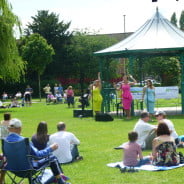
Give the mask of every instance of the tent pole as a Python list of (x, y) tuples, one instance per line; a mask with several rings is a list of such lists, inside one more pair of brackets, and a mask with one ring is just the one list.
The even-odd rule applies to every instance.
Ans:
[[(128, 63), (129, 72), (132, 76), (134, 72), (133, 66), (134, 64), (134, 60), (135, 58), (131, 56), (127, 59), (129, 59), (129, 65)], [(131, 115), (134, 116), (135, 115), (134, 108), (134, 100), (132, 101), (131, 110)]]
[(102, 104), (101, 107), (101, 112), (104, 113), (104, 107), (105, 109), (104, 101), (104, 97), (103, 92), (104, 94), (104, 90), (103, 79), (104, 81), (103, 74), (104, 63), (103, 59), (100, 59), (99, 62), (99, 70), (101, 74), (100, 76), (101, 78), (102, 85), (101, 94), (103, 98)]
[(181, 103), (182, 109), (181, 113), (184, 114), (184, 55), (183, 53), (180, 57), (181, 67)]

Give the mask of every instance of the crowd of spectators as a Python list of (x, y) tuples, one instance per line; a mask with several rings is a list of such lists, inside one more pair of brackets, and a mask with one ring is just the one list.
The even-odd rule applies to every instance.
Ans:
[[(38, 124), (36, 132), (31, 138), (30, 143), (30, 155), (36, 156), (41, 158), (47, 156), (49, 157), (44, 161), (50, 163), (50, 167), (52, 172), (56, 179), (56, 183), (63, 184), (67, 184), (66, 180), (70, 179), (65, 176), (62, 167), (61, 169), (61, 164), (66, 163), (68, 164), (83, 159), (83, 157), (79, 155), (78, 146), (80, 143), (79, 139), (71, 132), (66, 131), (66, 125), (64, 122), (60, 122), (56, 125), (57, 131), (56, 133), (49, 135), (48, 132), (48, 127), (47, 122), (42, 121)], [(8, 141), (9, 142), (18, 142), (26, 138), (21, 135), (22, 127), (22, 121), (16, 118), (11, 119), (11, 113), (4, 113), (4, 120), (1, 121), (0, 126), (0, 138)], [(5, 171), (1, 170), (0, 181), (3, 183), (5, 175)], [(32, 165), (35, 166), (34, 160)]]

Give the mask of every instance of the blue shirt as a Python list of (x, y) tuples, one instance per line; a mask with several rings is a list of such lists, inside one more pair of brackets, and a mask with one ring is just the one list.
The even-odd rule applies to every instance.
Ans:
[[(50, 154), (53, 150), (49, 147), (46, 148), (42, 150), (39, 150), (33, 146), (33, 145), (30, 141), (30, 147), (31, 149), (30, 154), (38, 157), (42, 157), (50, 155)], [(10, 132), (8, 136), (6, 138), (7, 141), (10, 142), (16, 142), (20, 141), (24, 139), (24, 137), (23, 137), (18, 134)]]

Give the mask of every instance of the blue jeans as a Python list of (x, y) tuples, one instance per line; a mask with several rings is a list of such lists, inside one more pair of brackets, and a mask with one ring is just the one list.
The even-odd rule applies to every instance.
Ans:
[(37, 162), (33, 162), (33, 167), (40, 168), (44, 165), (44, 164), (49, 163), (49, 165), (52, 171), (54, 176), (61, 175), (59, 174), (63, 173), (63, 171), (57, 159), (54, 155), (51, 155), (38, 161)]
[(72, 144), (74, 145), (71, 145), (71, 149), (72, 159), (73, 162), (79, 155), (78, 146), (76, 144)]
[(139, 160), (137, 164), (136, 163), (135, 167), (139, 167), (146, 164), (150, 163), (150, 161), (151, 161), (149, 157), (143, 157), (143, 159)]

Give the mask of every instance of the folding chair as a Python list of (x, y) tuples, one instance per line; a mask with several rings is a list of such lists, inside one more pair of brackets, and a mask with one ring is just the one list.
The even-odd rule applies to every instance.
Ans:
[(41, 159), (31, 155), (30, 154), (30, 149), (28, 137), (18, 142), (9, 142), (5, 140), (2, 140), (2, 149), (3, 153), (6, 158), (7, 163), (3, 169), (2, 170), (6, 171), (6, 173), (10, 179), (12, 184), (20, 184), (23, 180), (27, 178), (29, 182), (29, 184), (42, 184), (41, 180), (41, 176), (43, 176), (44, 171), (47, 166), (49, 166), (49, 162), (45, 164), (44, 164), (40, 167), (33, 167), (33, 160), (37, 160)]
[[(122, 102), (120, 102), (116, 104), (116, 114), (118, 117), (120, 113), (120, 116), (124, 116), (125, 114), (124, 113), (124, 109), (122, 105)], [(122, 114), (121, 112), (122, 109)], [(120, 111), (120, 112), (119, 113), (119, 111)]]

